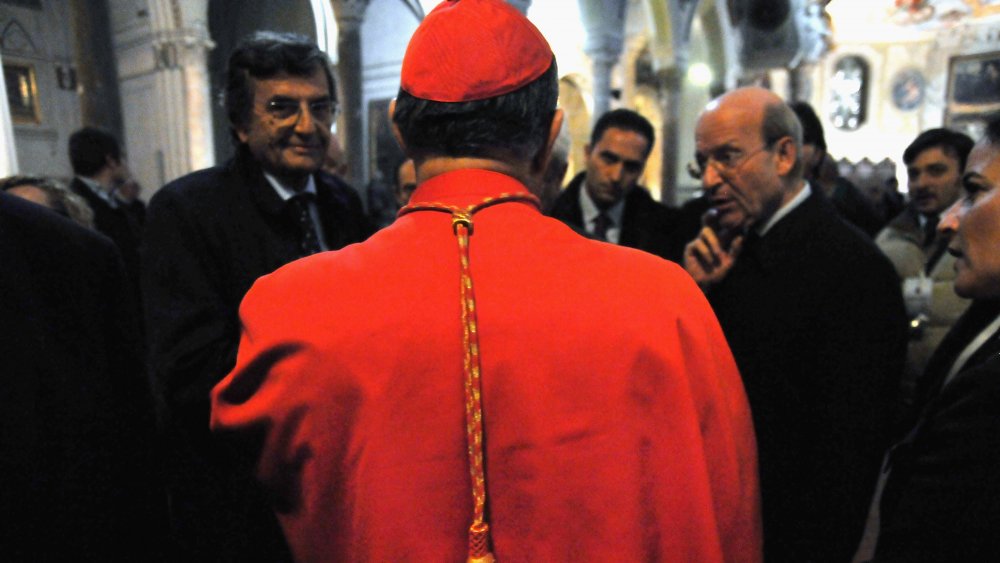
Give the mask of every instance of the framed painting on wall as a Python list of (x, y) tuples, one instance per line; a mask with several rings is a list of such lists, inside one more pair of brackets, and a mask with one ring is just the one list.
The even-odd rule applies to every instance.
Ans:
[(1000, 110), (1000, 52), (952, 57), (949, 68), (945, 124), (972, 133), (979, 133), (977, 125), (986, 114)]
[(39, 102), (35, 72), (33, 66), (25, 64), (11, 63), (4, 63), (3, 68), (9, 108), (13, 122), (17, 124), (36, 124), (40, 122)]

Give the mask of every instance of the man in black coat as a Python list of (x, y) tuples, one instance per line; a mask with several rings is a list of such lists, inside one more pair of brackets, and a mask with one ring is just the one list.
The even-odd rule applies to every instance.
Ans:
[(283, 561), (289, 557), (276, 522), (234, 457), (212, 441), (208, 430), (210, 389), (234, 367), (239, 336), (238, 306), (255, 279), (303, 256), (364, 240), (371, 232), (356, 192), (321, 169), (336, 111), (336, 89), (328, 58), (311, 42), (299, 36), (259, 32), (238, 46), (229, 59), (225, 105), (238, 146), (236, 157), (221, 166), (192, 173), (165, 186), (151, 199), (147, 216), (147, 235), (143, 258), (143, 287), (152, 373), (162, 401), (170, 451), (169, 481), (173, 527), (178, 559)]
[(868, 238), (839, 219), (831, 205), (802, 179), (801, 126), (790, 108), (767, 89), (738, 89), (708, 104), (696, 127), (696, 147), (702, 182), (713, 208), (707, 224), (685, 250), (684, 265), (704, 290), (718, 316), (740, 370), (750, 402), (758, 443), (766, 561), (849, 561), (860, 538), (883, 451), (888, 440), (896, 390), (905, 352), (906, 321), (901, 292), (891, 265)]
[(0, 364), (4, 388), (0, 395), (0, 504), (4, 513), (0, 534), (2, 558), (9, 561), (156, 561), (162, 547), (157, 540), (166, 506), (151, 459), (153, 432), (152, 405), (143, 367), (137, 311), (132, 300), (123, 297), (128, 285), (120, 254), (108, 238), (76, 224), (43, 207), (0, 192), (0, 327)]
[(118, 190), (131, 176), (118, 141), (112, 133), (93, 127), (86, 127), (73, 133), (69, 140), (69, 157), (75, 176), (69, 186), (70, 190), (83, 198), (94, 213), (94, 228), (113, 240), (121, 252), (127, 273), (134, 287), (139, 287), (139, 252), (142, 236), (142, 218), (131, 211), (130, 205), (118, 196)]
[(646, 188), (636, 185), (643, 171), (655, 138), (653, 127), (644, 117), (631, 110), (619, 109), (608, 112), (599, 118), (591, 134), (591, 141), (585, 148), (587, 171), (579, 173), (558, 196), (547, 214), (591, 237), (646, 251), (670, 260), (679, 261), (684, 241), (676, 242), (672, 236), (676, 221), (677, 211), (655, 202)]
[(992, 561), (1000, 552), (1000, 472), (1000, 356), (1000, 220), (1000, 115), (994, 115), (988, 122), (984, 138), (977, 143), (969, 155), (963, 178), (963, 195), (943, 216), (938, 224), (939, 235), (950, 237), (948, 252), (956, 257), (954, 289), (960, 296), (974, 299), (972, 305), (951, 329), (930, 360), (918, 387), (919, 416), (909, 432), (889, 453), (885, 488), (880, 501), (880, 526), (874, 562)]

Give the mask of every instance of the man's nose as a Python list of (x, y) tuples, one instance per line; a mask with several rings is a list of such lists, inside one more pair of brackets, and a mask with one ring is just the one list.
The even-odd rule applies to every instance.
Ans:
[(611, 171), (610, 178), (613, 182), (620, 183), (624, 176), (624, 163), (619, 162), (613, 166)]
[(942, 234), (950, 235), (956, 233), (960, 224), (963, 214), (963, 200), (960, 198), (945, 211), (938, 224), (937, 231)]
[(295, 123), (295, 132), (305, 134), (310, 134), (314, 132), (316, 121), (312, 114), (307, 102), (302, 102)]
[(701, 177), (701, 181), (703, 189), (710, 192), (715, 190), (721, 186), (724, 182), (722, 177), (714, 166), (706, 163)]

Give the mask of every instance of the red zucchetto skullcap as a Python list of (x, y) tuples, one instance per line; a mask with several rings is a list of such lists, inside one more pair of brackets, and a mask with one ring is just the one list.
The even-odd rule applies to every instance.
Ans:
[(540, 77), (551, 65), (553, 54), (547, 42), (538, 30), (518, 11), (503, 0), (446, 0), (429, 13), (412, 36), (402, 63), (401, 89), (418, 98), (440, 102), (465, 102), (485, 99), (513, 92)]

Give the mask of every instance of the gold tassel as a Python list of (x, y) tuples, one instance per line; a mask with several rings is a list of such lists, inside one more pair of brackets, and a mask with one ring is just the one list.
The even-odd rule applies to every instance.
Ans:
[(469, 531), (469, 555), (467, 559), (467, 563), (495, 563), (495, 557), (489, 550), (489, 543), (490, 539), (489, 532), (489, 525), (484, 522), (471, 524)]

